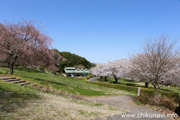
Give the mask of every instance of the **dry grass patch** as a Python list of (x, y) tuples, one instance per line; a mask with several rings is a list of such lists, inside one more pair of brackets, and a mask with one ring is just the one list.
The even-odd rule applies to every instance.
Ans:
[(117, 108), (99, 103), (94, 103), (80, 100), (76, 100), (69, 98), (48, 94), (41, 94), (42, 98), (41, 100), (38, 100), (33, 103), (28, 103), (26, 107), (19, 109), (17, 109), (17, 112), (13, 113), (9, 119), (18, 119), (39, 120), (54, 120), (52, 119), (61, 120), (88, 120), (100, 117), (102, 117), (110, 115), (119, 114), (123, 112)]

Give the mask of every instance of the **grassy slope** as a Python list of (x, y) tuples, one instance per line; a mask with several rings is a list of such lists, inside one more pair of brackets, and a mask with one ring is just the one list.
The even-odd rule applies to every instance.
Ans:
[[(71, 119), (75, 118), (79, 119), (92, 118), (103, 116), (121, 112), (121, 111), (117, 110), (113, 111), (110, 106), (108, 107), (102, 104), (96, 103), (91, 103), (83, 101), (77, 101), (69, 98), (65, 98), (61, 96), (57, 96), (55, 95), (42, 93), (39, 91), (29, 86), (23, 87), (13, 84), (0, 81), (0, 118), (7, 115), (9, 119), (27, 119), (30, 117), (33, 119), (41, 119), (48, 118), (46, 119), (56, 118), (60, 117), (66, 119)], [(14, 75), (20, 77), (20, 78), (31, 82), (35, 84), (41, 85), (53, 89), (60, 90), (65, 92), (77, 94), (85, 96), (95, 96), (108, 95), (131, 94), (129, 93), (114, 89), (102, 87), (95, 85), (86, 83), (83, 79), (77, 79), (66, 77), (61, 77), (50, 74), (42, 73), (36, 70), (29, 69), (21, 67), (17, 67), (19, 68), (15, 68)], [(119, 83), (124, 84), (134, 84), (138, 86), (144, 85), (141, 83), (124, 80), (119, 80)], [(178, 88), (174, 87), (163, 87), (164, 89), (168, 89), (179, 93)], [(0, 73), (8, 73), (9, 70), (6, 68), (0, 68)], [(108, 80), (113, 82), (113, 79)], [(46, 111), (50, 111), (47, 113)]]
[[(17, 109), (25, 107), (27, 102), (30, 101), (40, 99), (40, 96), (36, 93), (38, 92), (37, 90), (30, 87), (20, 87), (20, 86), (15, 84), (7, 83), (0, 81), (0, 119), (3, 118), (5, 116), (9, 116), (7, 115), (12, 112), (17, 110)], [(8, 117), (5, 117), (6, 118)]]
[[(30, 82), (34, 84), (38, 84), (38, 85), (46, 87), (50, 89), (60, 90), (61, 91), (66, 92), (83, 96), (94, 96), (111, 95), (128, 94), (132, 94), (131, 93), (125, 92), (111, 88), (108, 88), (95, 85), (89, 84), (84, 81), (84, 79), (79, 79), (68, 77), (64, 77), (56, 76), (50, 73), (43, 73), (36, 70), (31, 69), (27, 68), (19, 67), (14, 69), (14, 75), (19, 77), (20, 78)], [(3, 73), (8, 73), (9, 71), (9, 69), (5, 68), (0, 68), (0, 72)]]
[(25, 119), (30, 120), (28, 119), (35, 120), (40, 119), (42, 120), (59, 119), (59, 118), (68, 120), (77, 119), (93, 119), (97, 117), (102, 117), (107, 115), (120, 114), (122, 111), (117, 108), (107, 105), (105, 105), (101, 103), (95, 103), (84, 101), (74, 99), (63, 96), (56, 95), (52, 94), (47, 94), (43, 92), (41, 92), (29, 86), (23, 87), (20, 86), (15, 84), (7, 83), (0, 81), (0, 119), (5, 120), (10, 120), (14, 119), (18, 120)]
[[(74, 119), (93, 119), (97, 117), (101, 117), (103, 116), (116, 114), (120, 114), (122, 111), (118, 109), (111, 106), (98, 103), (94, 103), (78, 100), (73, 99), (62, 96), (52, 94), (47, 94), (29, 86), (21, 87), (18, 85), (1, 81), (0, 82), (0, 119), (30, 119), (34, 120), (39, 119), (51, 119), (60, 118), (69, 120)], [(74, 93), (78, 93), (82, 95), (90, 96), (95, 95), (118, 94), (122, 94), (122, 92), (117, 90), (110, 89), (87, 84), (85, 81), (80, 79), (64, 78), (52, 75), (53, 74), (46, 74), (39, 72), (35, 70), (22, 68), (15, 68), (15, 75), (37, 84), (42, 85), (47, 87), (51, 87), (51, 89), (63, 90), (66, 92), (70, 92), (74, 91)], [(0, 72), (8, 72), (8, 68), (0, 68)], [(105, 91), (110, 91), (109, 93)]]

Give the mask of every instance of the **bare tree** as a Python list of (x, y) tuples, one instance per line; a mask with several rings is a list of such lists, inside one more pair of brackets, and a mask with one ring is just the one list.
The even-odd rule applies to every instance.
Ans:
[(175, 66), (179, 66), (179, 61), (177, 61), (177, 59), (179, 56), (179, 50), (176, 46), (176, 42), (171, 40), (170, 38), (163, 35), (157, 39), (146, 41), (143, 47), (143, 53), (135, 55), (132, 60), (134, 70), (136, 70), (137, 71), (136, 76), (139, 80), (143, 80), (146, 82), (150, 83), (154, 86), (156, 93), (157, 96), (158, 94), (158, 90), (161, 86), (162, 81), (167, 81), (167, 73), (168, 75), (169, 71), (172, 71), (178, 67)]

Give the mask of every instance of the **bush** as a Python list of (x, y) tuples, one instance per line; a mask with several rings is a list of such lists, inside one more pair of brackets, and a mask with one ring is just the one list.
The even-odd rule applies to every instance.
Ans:
[[(136, 97), (137, 100), (143, 104), (149, 104), (147, 103), (151, 102), (152, 96), (150, 96), (146, 93), (141, 93), (140, 96)], [(150, 98), (151, 98), (151, 99), (150, 100)]]
[(155, 94), (155, 90), (153, 89), (141, 88), (141, 94), (147, 94), (149, 96), (154, 96)]
[(176, 87), (178, 85), (172, 84), (171, 87)]
[(138, 101), (144, 104), (154, 105), (161, 106), (162, 106), (169, 109), (169, 110), (173, 110), (174, 111), (175, 110), (177, 105), (176, 104), (176, 103), (164, 95), (162, 96), (156, 96), (156, 97), (153, 95), (149, 96), (149, 94), (147, 93), (143, 93), (135, 99), (139, 100)]
[(175, 110), (177, 106), (174, 102), (175, 101), (173, 101), (164, 95), (162, 96), (161, 96), (159, 104), (161, 106), (163, 106), (169, 109), (169, 110), (173, 110), (174, 111)]
[(170, 99), (176, 102), (177, 104), (179, 102), (180, 98), (179, 93), (172, 92), (168, 92), (164, 91), (160, 90), (162, 91), (158, 91), (160, 92), (162, 96), (164, 95)]
[(131, 83), (127, 83), (124, 85), (131, 86), (137, 86), (135, 84)]
[(137, 97), (137, 100), (144, 104), (154, 104), (152, 103), (155, 95), (155, 90), (151, 89), (141, 88), (140, 96)]
[(90, 79), (92, 76), (93, 78), (93, 75), (89, 75), (85, 78)]

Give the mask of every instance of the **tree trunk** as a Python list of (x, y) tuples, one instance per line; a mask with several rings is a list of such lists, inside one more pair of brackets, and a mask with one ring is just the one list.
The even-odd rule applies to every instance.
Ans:
[(118, 80), (119, 79), (115, 77), (115, 82), (117, 85)]
[(8, 68), (10, 68), (10, 62), (8, 62)]
[(10, 65), (10, 74), (13, 75), (13, 68), (14, 64), (12, 62)]
[(10, 65), (10, 74), (13, 75), (13, 68), (16, 61), (18, 57), (19, 56), (12, 57), (14, 56), (11, 56), (8, 64)]
[(158, 96), (158, 85), (156, 84), (154, 84), (155, 92), (155, 96)]
[(107, 81), (107, 76), (105, 76), (105, 81)]
[(115, 80), (116, 85), (118, 81), (118, 79), (114, 73), (112, 73)]
[(158, 88), (156, 86), (155, 91), (156, 91), (155, 95), (158, 96)]
[(145, 82), (145, 88), (149, 88), (148, 87), (149, 82)]

